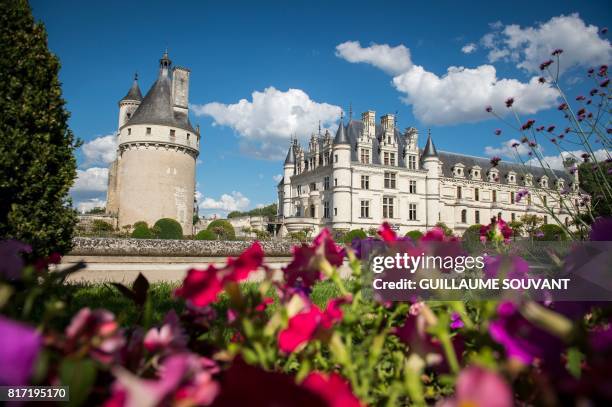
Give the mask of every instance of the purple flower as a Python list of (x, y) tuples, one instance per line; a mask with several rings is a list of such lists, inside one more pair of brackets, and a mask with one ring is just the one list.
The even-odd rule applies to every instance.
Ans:
[(508, 256), (498, 255), (496, 256), (486, 256), (484, 260), (485, 265), (483, 272), (487, 279), (503, 277), (521, 279), (526, 277), (529, 270), (529, 263), (519, 256)]
[(517, 192), (515, 201), (517, 202), (517, 203), (521, 201), (523, 197), (527, 196), (529, 193), (529, 191), (525, 189), (522, 189)]
[(540, 64), (540, 70), (543, 70), (549, 67), (553, 62), (552, 60), (548, 60), (543, 62)]
[(512, 144), (512, 147), (515, 148), (519, 147), (520, 145), (521, 144), (516, 142)]
[(501, 129), (496, 129), (494, 133), (498, 136), (501, 135), (502, 131)]
[(612, 217), (598, 217), (592, 225), (591, 230), (589, 236), (589, 240), (594, 241), (612, 241)]
[(545, 128), (545, 126), (540, 126), (536, 128), (536, 131), (539, 132), (543, 131)]
[(609, 28), (605, 27), (601, 29), (600, 32), (603, 35), (607, 34), (608, 30), (608, 29)]
[(544, 231), (539, 230), (535, 232), (535, 237), (539, 239), (543, 238), (546, 235), (542, 232)]
[(459, 313), (455, 312), (452, 312), (451, 317), (451, 319), (450, 328), (455, 329), (459, 329), (464, 327), (464, 324)]
[(585, 96), (580, 95), (576, 97), (576, 101), (584, 101), (586, 99)]
[(526, 137), (522, 137), (521, 139), (521, 143), (526, 143), (530, 140)]
[(486, 112), (491, 113), (493, 109), (492, 108), (491, 106), (488, 106), (485, 108)]
[(609, 82), (609, 79), (607, 79), (605, 80), (600, 83), (600, 87), (604, 88), (608, 86)]
[(600, 77), (604, 77), (607, 76), (607, 72), (608, 66), (606, 65), (601, 65), (599, 69), (598, 74)]
[(561, 49), (555, 49), (552, 53), (551, 55), (553, 56), (557, 56), (561, 54), (562, 52), (563, 54), (563, 50)]
[(2, 276), (8, 280), (13, 280), (17, 279), (21, 276), (21, 272), (24, 266), (24, 262), (21, 256), (22, 253), (31, 253), (32, 250), (30, 246), (16, 240), (5, 240), (0, 242), (0, 276)]
[(521, 129), (523, 130), (527, 130), (531, 128), (535, 122), (536, 121), (532, 119), (528, 119), (527, 122), (522, 125)]
[(540, 77), (539, 76), (538, 81), (540, 84), (544, 84), (546, 81), (544, 77)]
[(558, 110), (562, 111), (566, 109), (569, 106), (565, 103), (561, 103), (558, 107)]
[(0, 316), (0, 367), (0, 385), (5, 386), (19, 386), (28, 384), (33, 368), (35, 362), (42, 344), (42, 339), (36, 330), (33, 328), (15, 321), (10, 320)]
[(594, 68), (590, 68), (587, 72), (588, 76), (591, 76), (594, 72)]
[(534, 148), (537, 147), (537, 143), (534, 141), (529, 141), (529, 146)]
[(491, 166), (496, 167), (499, 163), (501, 161), (501, 157), (497, 156), (495, 156), (490, 159)]
[(512, 107), (512, 106), (514, 102), (514, 98), (510, 97), (511, 98), (508, 98), (505, 102), (506, 107), (508, 108)]
[(555, 126), (553, 125), (552, 125), (547, 128), (547, 132), (551, 133), (552, 132), (555, 130)]

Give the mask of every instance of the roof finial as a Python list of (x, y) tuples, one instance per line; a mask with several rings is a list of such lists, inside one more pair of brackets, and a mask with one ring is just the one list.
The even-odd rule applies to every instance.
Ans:
[(349, 124), (352, 119), (352, 102), (350, 102), (349, 105)]
[(139, 73), (135, 72), (134, 77), (134, 81), (138, 81), (138, 74)]
[(344, 118), (344, 114), (343, 110), (341, 110), (340, 119), (340, 120), (343, 124)]
[(321, 122), (319, 119), (318, 124), (318, 135), (321, 136)]

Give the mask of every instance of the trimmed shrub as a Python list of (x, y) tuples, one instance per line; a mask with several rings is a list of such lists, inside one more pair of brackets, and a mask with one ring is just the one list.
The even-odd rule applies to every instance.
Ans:
[(138, 221), (133, 224), (133, 228), (135, 229), (139, 227), (144, 227), (148, 229), (149, 227), (147, 223), (148, 222), (142, 221)]
[(483, 225), (478, 224), (474, 224), (467, 228), (464, 232), (462, 236), (462, 242), (465, 249), (469, 251), (477, 250), (482, 247), (480, 240), (480, 231)]
[(366, 232), (361, 229), (354, 229), (356, 230), (351, 230), (345, 234), (343, 238), (343, 242), (348, 245), (349, 244), (351, 244), (354, 239), (364, 239), (368, 238)]
[(423, 233), (421, 231), (417, 230), (413, 230), (408, 232), (404, 235), (407, 237), (410, 237), (412, 240), (416, 242), (418, 240), (423, 236)]
[(114, 230), (113, 226), (109, 223), (102, 220), (96, 219), (95, 219), (92, 224), (92, 230), (95, 232), (111, 232)]
[(138, 226), (135, 227), (131, 235), (132, 238), (145, 239), (153, 239), (154, 237), (153, 233), (152, 232), (147, 226), (145, 222), (139, 222)]
[(181, 225), (175, 220), (170, 218), (162, 218), (155, 223), (154, 228), (157, 228), (159, 231), (157, 237), (161, 239), (183, 239), (183, 233)]
[(197, 240), (215, 240), (217, 239), (217, 235), (211, 231), (207, 229), (199, 231), (195, 236), (194, 239)]
[[(559, 226), (555, 224), (545, 224), (540, 227), (536, 233), (536, 235), (537, 240), (546, 241), (562, 241), (567, 240), (567, 236), (563, 229)], [(542, 232), (544, 236), (537, 236), (539, 233), (537, 232)]]
[(451, 236), (453, 235), (453, 231), (443, 222), (439, 222), (434, 226), (441, 228), (443, 231), (445, 236)]
[(213, 221), (208, 225), (207, 229), (215, 234), (219, 239), (226, 240), (235, 240), (235, 232), (233, 226), (226, 220), (218, 219)]

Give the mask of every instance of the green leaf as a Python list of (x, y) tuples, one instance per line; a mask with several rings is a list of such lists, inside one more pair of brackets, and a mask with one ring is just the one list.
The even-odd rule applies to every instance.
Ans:
[(132, 286), (132, 291), (134, 296), (133, 299), (135, 303), (141, 306), (144, 304), (147, 298), (149, 287), (149, 283), (145, 276), (141, 273), (139, 273)]
[(65, 358), (60, 365), (60, 378), (62, 385), (69, 386), (69, 393), (70, 397), (69, 406), (78, 406), (83, 404), (87, 399), (95, 382), (97, 372), (95, 364), (91, 359), (85, 359)]
[(568, 350), (566, 367), (569, 372), (576, 378), (581, 378), (581, 365), (584, 358), (584, 354), (578, 349), (573, 347)]

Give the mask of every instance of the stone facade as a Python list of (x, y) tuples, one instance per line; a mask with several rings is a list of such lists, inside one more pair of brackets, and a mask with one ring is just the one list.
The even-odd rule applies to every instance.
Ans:
[(191, 125), (188, 116), (189, 69), (177, 67), (171, 70), (171, 62), (165, 53), (160, 62), (158, 78), (143, 99), (136, 78), (128, 93), (119, 103), (119, 122), (117, 159), (110, 165), (106, 212), (117, 217), (119, 227), (144, 221), (151, 225), (161, 218), (173, 218), (181, 224), (184, 234), (189, 235), (193, 233), (192, 221), (194, 212), (195, 180), (195, 166), (199, 152), (200, 132)]
[[(525, 214), (536, 214), (545, 217), (545, 223), (556, 223), (545, 207), (551, 208), (559, 220), (565, 223), (571, 220), (569, 212), (579, 210), (578, 172), (551, 170), (502, 162), (494, 167), (489, 159), (437, 151), (430, 135), (423, 150), (418, 147), (418, 131), (412, 127), (400, 132), (395, 126), (393, 114), (383, 115), (379, 124), (375, 123), (373, 110), (362, 114), (362, 121), (350, 120), (347, 126), (341, 124), (333, 140), (328, 132), (324, 135), (313, 135), (307, 149), (303, 149), (296, 141), (292, 142), (285, 160), (283, 178), (278, 185), (279, 219), (283, 222), (282, 233), (293, 232), (309, 229), (316, 233), (323, 227), (339, 230), (376, 228), (385, 220), (402, 234), (412, 230), (423, 231), (442, 221), (458, 234), (474, 223), (487, 224), (493, 216), (509, 221), (517, 220)], [(530, 194), (521, 200), (517, 199), (518, 190), (528, 190)]]

